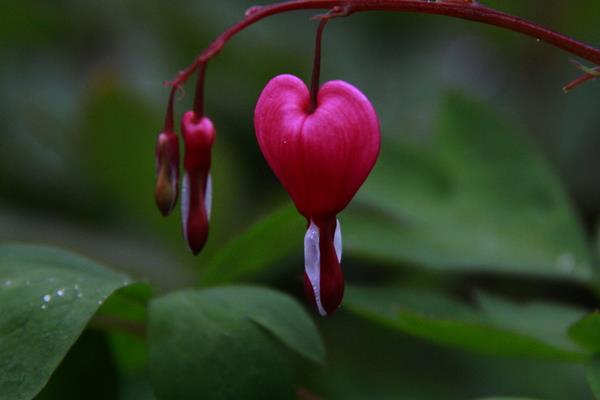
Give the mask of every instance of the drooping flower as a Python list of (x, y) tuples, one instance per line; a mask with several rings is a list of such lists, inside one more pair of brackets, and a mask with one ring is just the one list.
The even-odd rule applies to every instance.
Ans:
[(309, 91), (304, 82), (292, 75), (280, 75), (271, 80), (260, 95), (255, 111), (255, 127), (257, 139), (261, 150), (268, 163), (293, 200), (297, 209), (307, 220), (308, 229), (304, 240), (305, 266), (305, 286), (307, 293), (322, 315), (333, 313), (340, 305), (344, 290), (344, 279), (340, 264), (342, 250), (340, 225), (336, 215), (346, 207), (372, 170), (380, 150), (380, 126), (376, 112), (365, 95), (352, 85), (343, 81), (329, 81), (320, 88), (313, 111)]
[(210, 171), (211, 157), (211, 150), (216, 134), (212, 121), (206, 117), (198, 118), (194, 111), (188, 111), (184, 115), (180, 124), (185, 146), (183, 187), (182, 188), (182, 215), (183, 233), (190, 249), (194, 254), (198, 254), (205, 244), (208, 236), (209, 222), (211, 210), (212, 188)]
[(159, 133), (156, 146), (156, 174), (155, 199), (157, 205), (161, 213), (165, 216), (169, 215), (173, 210), (176, 204), (178, 196), (179, 178), (179, 147), (177, 135), (173, 132), (167, 131)]

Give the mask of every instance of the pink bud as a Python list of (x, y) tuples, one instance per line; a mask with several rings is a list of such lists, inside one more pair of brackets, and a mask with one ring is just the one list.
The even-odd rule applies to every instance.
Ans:
[(155, 200), (158, 207), (162, 214), (166, 216), (170, 214), (174, 208), (178, 197), (179, 165), (179, 149), (177, 136), (172, 132), (163, 132), (159, 134), (156, 147), (156, 171), (157, 177), (155, 191)]
[(310, 94), (308, 88), (300, 79), (291, 75), (280, 75), (269, 82), (261, 94), (255, 110), (255, 129), (260, 148), (268, 163), (291, 197), (300, 213), (307, 219), (309, 226), (305, 239), (305, 281), (321, 314), (333, 313), (342, 300), (344, 282), (340, 266), (341, 254), (341, 236), (335, 215), (345, 208), (370, 173), (378, 156), (380, 147), (380, 125), (375, 111), (366, 96), (353, 86), (343, 81), (329, 81), (319, 89), (316, 109), (311, 113)]
[(210, 172), (211, 150), (215, 137), (215, 130), (211, 120), (205, 117), (197, 118), (193, 111), (189, 111), (184, 114), (181, 124), (181, 128), (185, 145), (184, 167), (185, 171), (182, 192), (182, 211), (183, 233), (190, 249), (194, 254), (198, 254), (205, 244), (207, 239), (211, 207), (212, 192)]

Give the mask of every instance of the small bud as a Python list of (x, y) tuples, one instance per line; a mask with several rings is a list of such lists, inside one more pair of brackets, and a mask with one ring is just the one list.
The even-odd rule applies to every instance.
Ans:
[(215, 137), (215, 130), (211, 120), (205, 117), (198, 118), (193, 111), (189, 111), (184, 114), (181, 124), (181, 128), (185, 145), (184, 168), (185, 172), (183, 180), (182, 199), (182, 217), (183, 233), (189, 247), (193, 254), (198, 254), (205, 244), (208, 236), (208, 232), (212, 197), (212, 187), (210, 174), (211, 150)]
[(178, 195), (179, 167), (179, 149), (177, 136), (171, 132), (163, 132), (159, 134), (156, 147), (156, 174), (155, 201), (161, 213), (165, 216), (169, 215), (173, 210), (176, 204)]

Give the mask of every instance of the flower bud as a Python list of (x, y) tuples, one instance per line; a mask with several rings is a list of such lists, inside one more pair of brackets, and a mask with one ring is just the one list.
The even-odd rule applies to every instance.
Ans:
[(211, 150), (215, 137), (215, 130), (211, 120), (205, 117), (198, 118), (193, 111), (189, 111), (184, 114), (181, 124), (181, 128), (185, 144), (184, 171), (182, 194), (182, 217), (183, 233), (189, 247), (193, 254), (198, 254), (207, 241), (211, 208), (212, 192), (210, 172), (211, 156)]
[(159, 134), (156, 147), (156, 172), (155, 201), (161, 213), (165, 216), (169, 215), (173, 210), (176, 204), (178, 195), (179, 167), (179, 149), (177, 136), (171, 132), (163, 132)]

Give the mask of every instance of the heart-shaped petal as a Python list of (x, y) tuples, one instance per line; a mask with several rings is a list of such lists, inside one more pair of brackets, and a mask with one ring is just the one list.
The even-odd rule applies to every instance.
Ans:
[(315, 110), (310, 112), (310, 93), (304, 82), (292, 75), (280, 75), (270, 81), (262, 92), (255, 110), (255, 129), (260, 148), (267, 161), (292, 198), (299, 211), (308, 219), (335, 215), (347, 205), (366, 178), (373, 167), (380, 150), (380, 125), (375, 111), (368, 99), (357, 88), (343, 81), (329, 81), (320, 88)]

